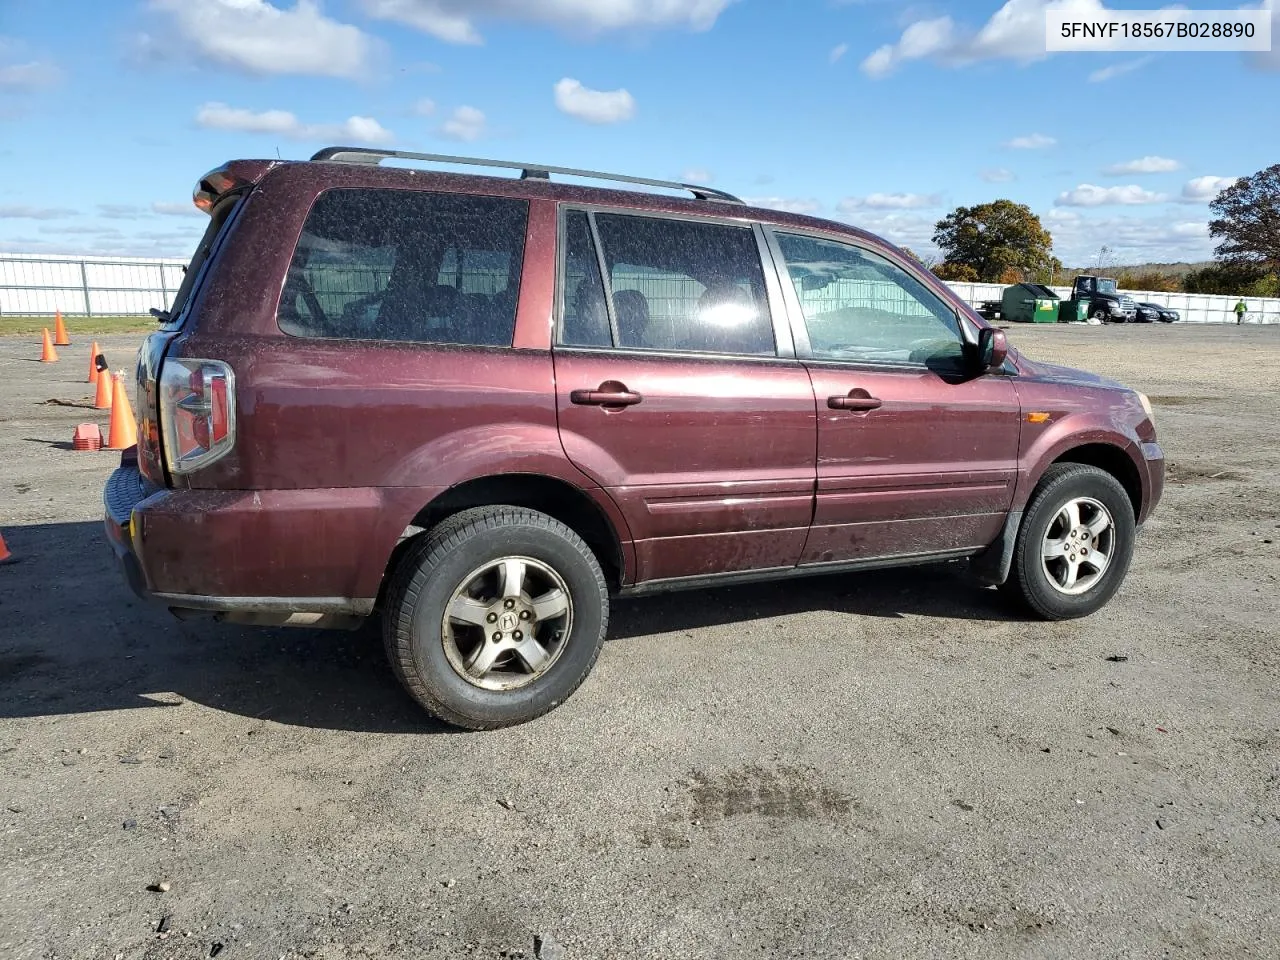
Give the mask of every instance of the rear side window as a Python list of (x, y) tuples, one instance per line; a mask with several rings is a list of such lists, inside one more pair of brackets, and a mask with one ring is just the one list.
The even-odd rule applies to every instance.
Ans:
[(564, 345), (605, 347), (612, 346), (613, 342), (598, 259), (587, 214), (581, 211), (569, 211), (565, 219), (565, 252), (561, 341)]
[(278, 316), (279, 327), (287, 334), (304, 337), (510, 346), (512, 342), (528, 212), (527, 201), (393, 190), (335, 189), (320, 195), (308, 216), (283, 287)]
[[(592, 215), (600, 241), (608, 277), (600, 280), (587, 213), (569, 212), (567, 220), (564, 309), (561, 342), (566, 345), (610, 345), (629, 349), (773, 356), (776, 351), (758, 246), (752, 228), (677, 219), (597, 213)], [(600, 306), (608, 307), (609, 327), (601, 321)]]

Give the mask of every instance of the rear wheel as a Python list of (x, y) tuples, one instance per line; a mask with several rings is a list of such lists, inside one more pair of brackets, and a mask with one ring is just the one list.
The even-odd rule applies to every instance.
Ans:
[(1010, 576), (1003, 589), (1041, 618), (1055, 620), (1087, 616), (1102, 607), (1122, 584), (1131, 560), (1136, 530), (1133, 507), (1125, 488), (1111, 474), (1091, 465), (1063, 463), (1050, 466), (1033, 494), (1018, 534)]
[(570, 529), (547, 515), (525, 508), (494, 506), (460, 512), (422, 536), (403, 558), (392, 578), (384, 620), (384, 643), (394, 672), (414, 699), (442, 721), (470, 729), (489, 729), (524, 722), (544, 714), (569, 698), (589, 673), (603, 643), (608, 617), (608, 593), (600, 565), (588, 546)]

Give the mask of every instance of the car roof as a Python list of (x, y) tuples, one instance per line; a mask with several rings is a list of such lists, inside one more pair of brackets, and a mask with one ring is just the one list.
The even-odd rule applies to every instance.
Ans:
[[(410, 167), (395, 167), (331, 160), (290, 161), (268, 160), (235, 160), (218, 169), (242, 171), (244, 178), (261, 183), (264, 179), (302, 181), (318, 188), (356, 187), (427, 190), (549, 200), (563, 203), (628, 209), (643, 212), (754, 221), (778, 228), (828, 233), (873, 246), (901, 252), (895, 245), (874, 234), (851, 225), (812, 216), (716, 198), (692, 199), (644, 189), (623, 189), (541, 179), (454, 172)], [(689, 187), (672, 183), (673, 190)]]

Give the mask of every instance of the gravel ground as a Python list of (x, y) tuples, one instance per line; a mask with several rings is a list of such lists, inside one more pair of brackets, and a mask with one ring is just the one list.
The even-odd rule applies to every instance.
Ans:
[[(1016, 327), (1010, 336), (1033, 357), (1092, 368), (1151, 393), (1171, 468), (1165, 500), (1146, 529), (1127, 584), (1107, 609), (1084, 621), (1050, 625), (1022, 621), (950, 566), (711, 591), (617, 604), (608, 646), (580, 693), (550, 716), (518, 729), (456, 734), (430, 723), (396, 687), (373, 633), (335, 634), (180, 623), (132, 598), (111, 565), (100, 531), (100, 488), (116, 457), (67, 451), (74, 423), (103, 417), (43, 401), (86, 399), (87, 344), (64, 348), (58, 366), (38, 366), (29, 338), (0, 339), (0, 531), (21, 562), (0, 572), (0, 958), (679, 957), (1274, 957), (1280, 954), (1280, 720), (1277, 611), (1280, 525), (1280, 327)], [(103, 337), (109, 361), (128, 367), (138, 338)]]

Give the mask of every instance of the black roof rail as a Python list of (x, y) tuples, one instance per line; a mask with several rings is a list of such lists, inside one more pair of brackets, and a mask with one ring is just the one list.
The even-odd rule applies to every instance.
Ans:
[(311, 161), (326, 161), (378, 165), (385, 159), (401, 159), (521, 170), (521, 179), (536, 179), (549, 180), (551, 174), (634, 184), (669, 189), (690, 191), (696, 199), (742, 204), (742, 200), (734, 195), (709, 187), (673, 181), (667, 181), (570, 168), (468, 157), (352, 147), (332, 146), (320, 150), (311, 157)]

